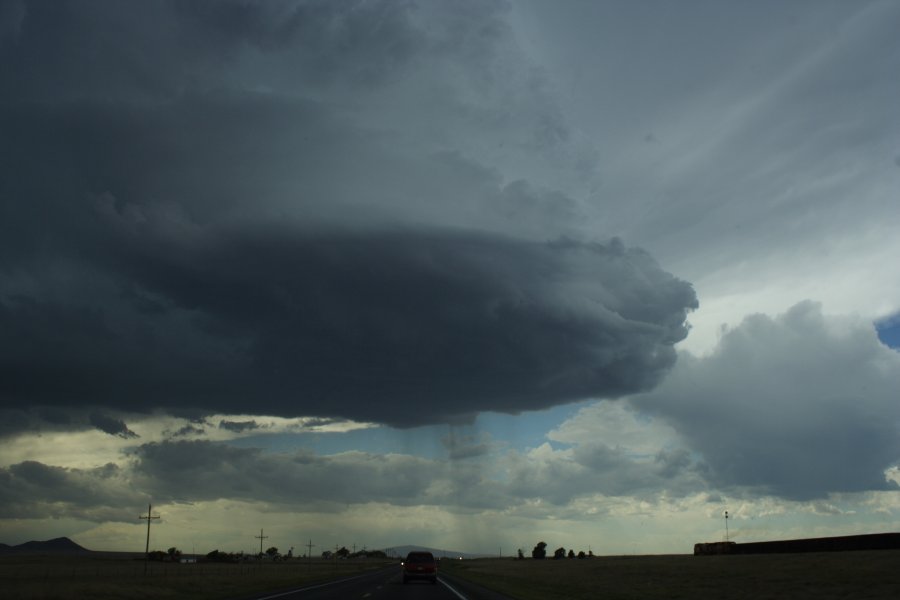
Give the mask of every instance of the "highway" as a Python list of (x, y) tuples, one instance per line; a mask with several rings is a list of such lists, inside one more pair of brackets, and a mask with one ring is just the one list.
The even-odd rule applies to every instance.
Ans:
[(452, 578), (439, 574), (437, 585), (422, 581), (412, 581), (403, 585), (399, 568), (392, 567), (346, 579), (298, 588), (298, 589), (254, 596), (251, 600), (441, 600), (513, 600), (506, 596), (497, 594), (456, 578)]

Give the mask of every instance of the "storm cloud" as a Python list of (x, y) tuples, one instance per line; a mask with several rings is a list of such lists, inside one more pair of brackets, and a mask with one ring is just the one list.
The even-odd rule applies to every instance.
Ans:
[(72, 517), (94, 521), (115, 520), (129, 521), (135, 517), (130, 507), (140, 505), (146, 497), (140, 491), (135, 491), (124, 471), (113, 462), (91, 469), (66, 468), (46, 465), (36, 461), (25, 461), (0, 469), (0, 517), (20, 519), (52, 517), (57, 518)]
[(125, 439), (139, 437), (136, 433), (130, 430), (125, 422), (103, 414), (94, 412), (89, 417), (89, 421), (92, 426), (106, 433), (120, 437)]
[(399, 454), (377, 455), (354, 451), (325, 456), (302, 451), (286, 454), (265, 453), (257, 449), (238, 448), (203, 441), (148, 443), (135, 450), (131, 474), (134, 484), (142, 489), (152, 489), (155, 497), (166, 501), (189, 502), (230, 498), (281, 504), (313, 503), (335, 506), (373, 502), (388, 502), (402, 506), (446, 504), (457, 500), (462, 490), (476, 487), (476, 492), (466, 498), (473, 506), (484, 507), (492, 502), (502, 504), (496, 485), (481, 477), (481, 469), (474, 466), (459, 466), (449, 469), (446, 462)]
[[(565, 191), (527, 180), (528, 164), (554, 160), (576, 180), (587, 156), (569, 142), (569, 127), (548, 95), (546, 77), (523, 64), (502, 4), (313, 2), (197, 2), (138, 6), (18, 3), (3, 15), (0, 211), (0, 407), (79, 406), (97, 412), (171, 410), (229, 414), (336, 417), (401, 426), (471, 420), (478, 411), (521, 412), (592, 397), (615, 397), (652, 388), (675, 362), (673, 346), (687, 335), (686, 315), (699, 305), (691, 285), (664, 271), (649, 254), (609, 236), (580, 231), (585, 207)], [(477, 132), (495, 148), (489, 153), (467, 133)], [(407, 410), (415, 402), (427, 402), (428, 411)]]
[[(3, 302), (0, 317), (7, 332), (1, 353), (6, 356), (2, 388), (4, 403), (95, 404), (142, 412), (157, 407), (183, 407), (240, 413), (250, 406), (259, 413), (286, 416), (320, 415), (405, 425), (464, 419), (481, 410), (519, 412), (595, 396), (615, 397), (652, 388), (676, 360), (672, 346), (687, 334), (686, 315), (698, 303), (690, 285), (663, 271), (647, 254), (618, 242), (587, 244), (565, 240), (537, 243), (479, 233), (450, 231), (310, 233), (280, 227), (171, 236), (147, 226), (113, 238), (113, 263), (99, 263), (107, 294), (99, 287), (86, 291), (78, 303), (18, 295)], [(409, 404), (428, 400), (429, 411), (407, 411)]]

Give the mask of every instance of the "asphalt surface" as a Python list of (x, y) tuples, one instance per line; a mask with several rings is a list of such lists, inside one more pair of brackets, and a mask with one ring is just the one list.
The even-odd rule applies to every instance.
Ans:
[(515, 600), (506, 596), (500, 595), (460, 579), (439, 574), (437, 585), (426, 581), (413, 581), (403, 584), (399, 567), (392, 567), (341, 580), (306, 586), (293, 590), (257, 595), (252, 600), (432, 600)]

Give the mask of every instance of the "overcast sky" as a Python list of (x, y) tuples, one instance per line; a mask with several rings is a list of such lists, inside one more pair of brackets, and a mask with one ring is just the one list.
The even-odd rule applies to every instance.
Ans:
[(883, 1), (662, 2), (339, 1), (89, 2), (0, 2), (0, 543), (67, 536), (91, 549), (143, 549), (142, 513), (150, 502), (161, 516), (150, 543), (162, 549), (250, 551), (261, 527), (278, 548), (419, 545), (473, 552), (528, 552), (537, 541), (596, 553), (691, 552), (693, 542), (723, 539), (725, 509), (732, 539), (743, 541), (900, 530), (900, 205), (900, 3)]

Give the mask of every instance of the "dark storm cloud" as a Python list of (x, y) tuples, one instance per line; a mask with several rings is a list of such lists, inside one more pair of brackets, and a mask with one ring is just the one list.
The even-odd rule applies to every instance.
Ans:
[(172, 433), (172, 437), (179, 437), (199, 435), (205, 435), (206, 432), (203, 428), (195, 426), (196, 425), (187, 424)]
[[(4, 357), (2, 390), (4, 403), (95, 404), (137, 410), (184, 405), (235, 413), (247, 410), (286, 416), (314, 414), (407, 425), (451, 420), (485, 410), (518, 412), (594, 396), (614, 397), (651, 388), (676, 360), (672, 345), (686, 336), (685, 316), (697, 303), (691, 287), (660, 269), (648, 255), (615, 241), (607, 245), (570, 242), (536, 243), (483, 234), (444, 231), (327, 233), (310, 234), (285, 227), (176, 235), (142, 217), (138, 227), (122, 229), (109, 238), (103, 285), (64, 301), (17, 296), (0, 303), (0, 320), (7, 332), (0, 353)], [(148, 314), (131, 294), (123, 298), (118, 289), (132, 289), (168, 308)], [(428, 401), (428, 411), (408, 411), (410, 404)]]
[(642, 409), (664, 416), (684, 437), (710, 468), (707, 475), (713, 484), (729, 489), (800, 499), (824, 498), (828, 493), (896, 489), (896, 485), (886, 481), (884, 471), (900, 461), (899, 415), (896, 390), (900, 390), (900, 355), (880, 343), (870, 323), (824, 318), (818, 305), (804, 301), (776, 319), (756, 314), (723, 336), (717, 351), (705, 358), (684, 356), (660, 388), (634, 401)]
[(235, 421), (221, 420), (218, 425), (219, 428), (238, 433), (259, 429), (260, 425), (255, 420), (245, 421)]
[(28, 431), (39, 432), (83, 430), (93, 427), (89, 422), (83, 410), (73, 410), (59, 407), (44, 406), (40, 407), (0, 409), (0, 437), (11, 436)]
[(111, 463), (92, 469), (66, 468), (46, 465), (35, 461), (27, 461), (0, 468), (0, 518), (76, 518), (97, 521), (115, 520), (130, 522), (136, 517), (130, 507), (138, 506), (145, 501), (146, 497), (131, 487), (122, 469)]
[[(562, 140), (566, 129), (542, 92), (540, 77), (526, 76), (507, 55), (514, 47), (501, 3), (308, 2), (24, 3), (3, 15), (0, 67), (4, 71), (0, 119), (0, 407), (65, 406), (201, 415), (215, 413), (348, 418), (403, 426), (468, 419), (480, 410), (518, 412), (594, 396), (609, 397), (650, 389), (674, 363), (673, 344), (686, 336), (685, 317), (698, 304), (691, 286), (666, 273), (646, 253), (619, 243), (551, 242), (580, 222), (579, 205), (565, 194), (501, 174), (452, 145), (470, 130)], [(419, 92), (404, 87), (405, 73), (414, 71), (425, 84)], [(410, 404), (425, 402), (429, 410), (409, 411)]]
[(125, 439), (140, 437), (137, 434), (129, 429), (124, 421), (118, 420), (103, 414), (95, 412), (89, 416), (89, 421), (92, 426), (104, 432)]
[(86, 3), (62, 0), (51, 3), (30, 1), (5, 3), (0, 16), (0, 43), (13, 51), (0, 54), (4, 75), (2, 87), (8, 99), (25, 97), (52, 100), (89, 97), (160, 98), (181, 92), (185, 87), (216, 88), (238, 84), (242, 75), (248, 75), (251, 83), (264, 83), (289, 70), (293, 86), (345, 81), (351, 84), (372, 86), (394, 76), (424, 46), (423, 32), (410, 20), (415, 7), (411, 2), (346, 0), (278, 1), (253, 2), (223, 0), (176, 2), (124, 2), (112, 0)]
[(491, 451), (491, 446), (488, 435), (478, 436), (462, 435), (452, 432), (440, 439), (447, 451), (448, 458), (452, 460), (458, 460), (477, 457), (485, 455)]

